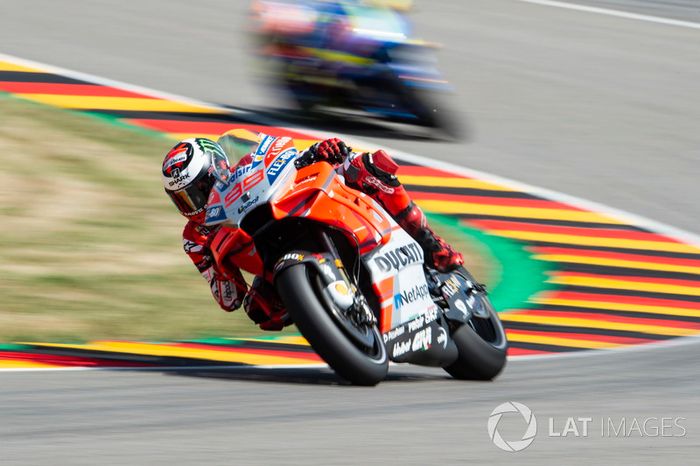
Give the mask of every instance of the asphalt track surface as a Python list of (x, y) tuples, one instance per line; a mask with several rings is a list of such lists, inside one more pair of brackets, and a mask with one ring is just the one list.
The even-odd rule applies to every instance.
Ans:
[[(439, 371), (410, 368), (392, 370), (393, 378), (373, 390), (338, 386), (335, 377), (311, 370), (233, 370), (223, 373), (79, 372), (5, 373), (0, 384), (0, 451), (3, 464), (252, 464), (289, 463), (464, 464), (483, 460), (527, 464), (562, 462), (587, 465), (593, 457), (609, 463), (692, 464), (700, 451), (699, 345), (512, 363), (496, 383), (460, 383), (443, 379)], [(700, 102), (700, 31), (506, 0), (462, 1), (418, 2), (417, 25), (421, 36), (450, 45), (441, 54), (444, 72), (459, 88), (452, 101), (470, 130), (462, 143), (432, 141), (371, 125), (355, 124), (342, 130), (409, 152), (431, 156), (610, 205), (699, 233), (698, 179)], [(273, 94), (254, 85), (248, 73), (251, 61), (238, 47), (242, 38), (234, 32), (244, 27), (244, 2), (204, 1), (195, 2), (153, 1), (138, 2), (5, 0), (0, 17), (1, 52), (263, 113), (276, 103)], [(587, 438), (546, 438), (548, 416), (561, 425), (568, 416), (614, 417), (688, 417), (686, 438), (601, 438), (599, 429)], [(540, 435), (528, 450), (514, 455), (499, 451), (487, 440), (486, 420), (493, 407), (511, 399), (530, 406), (540, 421)], [(690, 21), (697, 20), (691, 2), (652, 2), (634, 2), (577, 2)]]
[[(465, 383), (447, 379), (441, 371), (409, 367), (392, 369), (390, 377), (376, 388), (341, 386), (330, 372), (313, 369), (232, 369), (227, 371), (149, 372), (26, 372), (3, 374), (0, 401), (0, 448), (3, 466), (49, 464), (91, 465), (298, 464), (362, 464), (453, 465), (478, 464), (486, 460), (493, 464), (592, 464), (595, 457), (602, 464), (697, 464), (699, 433), (697, 378), (700, 367), (696, 352), (685, 346), (671, 349), (618, 352), (600, 356), (513, 362), (495, 383)], [(487, 418), (498, 404), (515, 399), (529, 406), (537, 416), (539, 435), (528, 449), (518, 453), (501, 452), (489, 442), (486, 428)], [(685, 417), (686, 438), (614, 438), (601, 436), (600, 419), (638, 418)], [(554, 432), (561, 432), (568, 417), (592, 417), (588, 437), (547, 438), (549, 416), (554, 418)], [(524, 430), (516, 417), (501, 421), (507, 426)]]

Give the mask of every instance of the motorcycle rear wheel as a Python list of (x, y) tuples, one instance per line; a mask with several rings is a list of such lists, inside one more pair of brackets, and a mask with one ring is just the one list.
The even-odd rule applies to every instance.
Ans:
[(465, 380), (492, 380), (502, 371), (506, 364), (506, 357), (508, 344), (506, 335), (497, 313), (484, 293), (480, 292), (477, 298), (482, 300), (488, 315), (484, 317), (472, 316), (469, 323), (460, 325), (452, 330), (451, 335), (458, 349), (458, 359), (452, 364), (444, 368), (453, 378)]
[(406, 122), (437, 130), (449, 138), (460, 141), (464, 136), (464, 128), (457, 115), (445, 102), (447, 96), (440, 92), (428, 89), (421, 89), (409, 87), (397, 77), (391, 76), (389, 80), (390, 85), (402, 106), (413, 114), (415, 118), (406, 120)]
[(388, 359), (386, 349), (379, 331), (375, 324), (370, 330), (372, 336), (372, 347), (363, 347), (349, 338), (331, 314), (333, 310), (327, 309), (322, 298), (316, 269), (303, 263), (292, 266), (280, 273), (276, 280), (276, 286), (294, 322), (311, 346), (338, 375), (356, 385), (373, 386), (385, 378), (388, 370)]

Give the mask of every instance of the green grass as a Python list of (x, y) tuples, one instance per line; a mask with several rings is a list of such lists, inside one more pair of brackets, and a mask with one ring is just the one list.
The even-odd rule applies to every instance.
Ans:
[[(160, 180), (160, 165), (163, 155), (174, 142), (159, 134), (107, 122), (100, 118), (30, 103), (0, 93), (0, 161), (2, 168), (0, 217), (0, 341), (81, 341), (110, 338), (159, 340), (229, 335), (252, 335), (261, 333), (247, 318), (242, 310), (229, 314), (220, 310), (211, 297), (208, 287), (182, 250), (181, 235), (184, 221), (164, 194)], [(482, 254), (463, 238), (450, 236), (460, 249), (466, 250), (471, 268), (480, 276), (488, 275)]]

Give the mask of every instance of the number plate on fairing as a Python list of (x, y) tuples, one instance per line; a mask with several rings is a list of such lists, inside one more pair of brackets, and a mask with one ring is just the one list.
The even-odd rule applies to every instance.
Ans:
[(205, 223), (210, 226), (221, 223), (225, 223), (231, 226), (239, 226), (245, 216), (257, 206), (268, 202), (286, 182), (295, 170), (293, 160), (297, 157), (298, 153), (291, 138), (284, 137), (279, 138), (263, 135), (261, 141), (257, 148), (251, 155), (253, 159), (251, 164), (237, 167), (227, 183), (219, 182), (215, 184), (209, 203)]

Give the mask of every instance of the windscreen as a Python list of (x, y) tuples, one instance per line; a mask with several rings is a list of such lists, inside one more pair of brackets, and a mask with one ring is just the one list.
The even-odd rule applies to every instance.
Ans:
[(224, 150), (231, 164), (235, 166), (245, 155), (255, 151), (260, 141), (260, 136), (258, 133), (244, 129), (232, 129), (221, 136), (218, 141)]
[(346, 6), (353, 32), (358, 35), (374, 37), (385, 40), (405, 40), (407, 36), (407, 23), (401, 16), (391, 9), (356, 6)]

